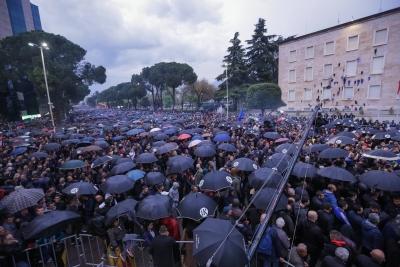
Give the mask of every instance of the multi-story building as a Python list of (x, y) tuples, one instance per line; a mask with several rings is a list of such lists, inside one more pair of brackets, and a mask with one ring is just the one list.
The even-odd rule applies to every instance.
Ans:
[(289, 111), (306, 111), (321, 102), (323, 110), (333, 110), (337, 108), (341, 110), (377, 110), (395, 108), (399, 105), (399, 98), (397, 94), (400, 77), (400, 8), (396, 8), (370, 16), (298, 37), (283, 43), (279, 47), (279, 85), (282, 90), (282, 100), (288, 105), (282, 109)]

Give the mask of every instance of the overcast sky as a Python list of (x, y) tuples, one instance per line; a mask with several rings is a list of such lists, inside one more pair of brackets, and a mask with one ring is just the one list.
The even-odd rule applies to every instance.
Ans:
[(339, 21), (343, 23), (377, 13), (400, 6), (399, 0), (336, 0), (332, 1), (310, 0), (160, 0), (66, 0), (60, 1), (30, 0), (39, 7), (43, 30), (64, 36), (87, 50), (86, 59), (94, 65), (103, 65), (107, 70), (107, 82), (102, 85), (95, 85), (91, 87), (92, 92), (101, 91), (119, 83), (130, 81), (131, 74), (139, 74), (142, 68), (160, 62), (173, 62), (186, 63), (193, 67), (199, 78), (206, 77), (211, 83), (223, 71), (221, 63), (234, 33), (239, 31), (242, 44), (246, 46), (245, 40), (250, 40), (259, 17), (266, 19), (268, 34), (275, 34), (284, 36), (301, 35), (337, 25), (340, 11)]

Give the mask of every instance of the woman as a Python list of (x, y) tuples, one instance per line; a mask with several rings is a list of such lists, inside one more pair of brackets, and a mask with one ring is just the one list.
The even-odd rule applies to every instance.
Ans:
[(185, 267), (196, 267), (197, 265), (197, 263), (196, 259), (192, 256), (193, 252), (193, 235), (194, 226), (192, 223), (188, 223), (186, 227), (183, 232), (183, 241), (192, 241), (191, 243), (184, 243), (185, 248), (184, 257), (184, 263)]
[(145, 229), (147, 229), (143, 232), (142, 236), (146, 243), (148, 247), (150, 247), (152, 243), (152, 239), (157, 235), (158, 235), (158, 232), (154, 230), (153, 231), (154, 225), (155, 224), (151, 221), (147, 221), (145, 224)]

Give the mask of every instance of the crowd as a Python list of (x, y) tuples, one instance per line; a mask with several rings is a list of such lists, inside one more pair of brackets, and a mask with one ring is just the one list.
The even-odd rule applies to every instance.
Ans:
[[(237, 165), (237, 160), (244, 158), (251, 160), (255, 170), (269, 168), (284, 174), (294, 150), (288, 146), (298, 144), (306, 128), (307, 118), (249, 117), (242, 122), (226, 121), (220, 115), (207, 113), (174, 114), (95, 109), (75, 112), (74, 119), (58, 127), (56, 133), (46, 128), (41, 120), (24, 123), (14, 123), (1, 133), (2, 143), (0, 158), (0, 196), (3, 222), (0, 227), (0, 266), (15, 266), (11, 255), (17, 255), (16, 266), (33, 266), (52, 260), (56, 266), (65, 266), (62, 256), (64, 249), (62, 239), (70, 235), (77, 235), (70, 245), (81, 245), (80, 234), (84, 232), (102, 238), (106, 244), (103, 259), (111, 258), (125, 262), (134, 257), (135, 240), (141, 238), (152, 256), (149, 264), (159, 267), (180, 265), (182, 254), (185, 267), (198, 266), (199, 259), (193, 257), (193, 243), (186, 243), (181, 249), (176, 241), (193, 241), (193, 231), (208, 217), (229, 220), (242, 235), (247, 246), (251, 245), (258, 227), (265, 217), (265, 209), (252, 202), (255, 194), (267, 184), (271, 176), (261, 177), (265, 183), (261, 186), (252, 182), (252, 172)], [(368, 152), (378, 150), (398, 154), (400, 149), (396, 134), (400, 129), (399, 124), (372, 122), (335, 114), (331, 117), (323, 115), (329, 123), (318, 123), (313, 125), (294, 169), (284, 189), (285, 206), (275, 210), (255, 255), (257, 266), (316, 266), (330, 267), (341, 266), (400, 266), (400, 192), (363, 183), (361, 178), (364, 173), (376, 171), (390, 172), (397, 175), (400, 167), (396, 157), (389, 158), (368, 156)], [(81, 218), (48, 238), (29, 239), (23, 231), (37, 218), (56, 211), (71, 211)], [(198, 220), (182, 215), (178, 205), (187, 195), (201, 193), (214, 200), (217, 205), (215, 212), (210, 212)], [(169, 196), (172, 205), (168, 212), (169, 216), (154, 219), (139, 214), (140, 205), (156, 195)], [(34, 205), (10, 212), (11, 207), (2, 202), (18, 191), (32, 188), (43, 190), (43, 194)], [(204, 176), (222, 171), (231, 178), (228, 185), (221, 188), (203, 188)], [(137, 208), (116, 216), (111, 216), (114, 207), (127, 200), (134, 200)], [(321, 173), (333, 166), (347, 172), (355, 179), (350, 181)], [(134, 181), (119, 191), (108, 191), (110, 179), (116, 178)], [(81, 194), (77, 191), (65, 192), (79, 183), (92, 184), (96, 190), (90, 194)], [(338, 157), (320, 157), (325, 149), (339, 148), (344, 152)], [(350, 138), (354, 142), (339, 141), (329, 142), (340, 135)], [(175, 168), (185, 162), (190, 157), (190, 166)], [(79, 166), (65, 167), (74, 161), (83, 162)], [(155, 158), (144, 163), (140, 160), (142, 156)], [(38, 246), (42, 248), (22, 253), (27, 247), (34, 248)], [(138, 177), (129, 176), (133, 169)], [(229, 139), (215, 138), (224, 135)], [(233, 146), (220, 146), (225, 143)]]

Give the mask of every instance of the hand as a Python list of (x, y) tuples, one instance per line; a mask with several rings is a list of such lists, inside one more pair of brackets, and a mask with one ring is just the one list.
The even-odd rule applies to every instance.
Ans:
[(16, 223), (20, 222), (20, 218), (16, 218), (15, 221)]
[(308, 263), (304, 262), (304, 266), (306, 267), (309, 267)]
[(280, 257), (279, 260), (282, 264), (283, 263), (285, 262), (284, 258)]
[(58, 241), (55, 239), (53, 239), (52, 242), (55, 243)]

